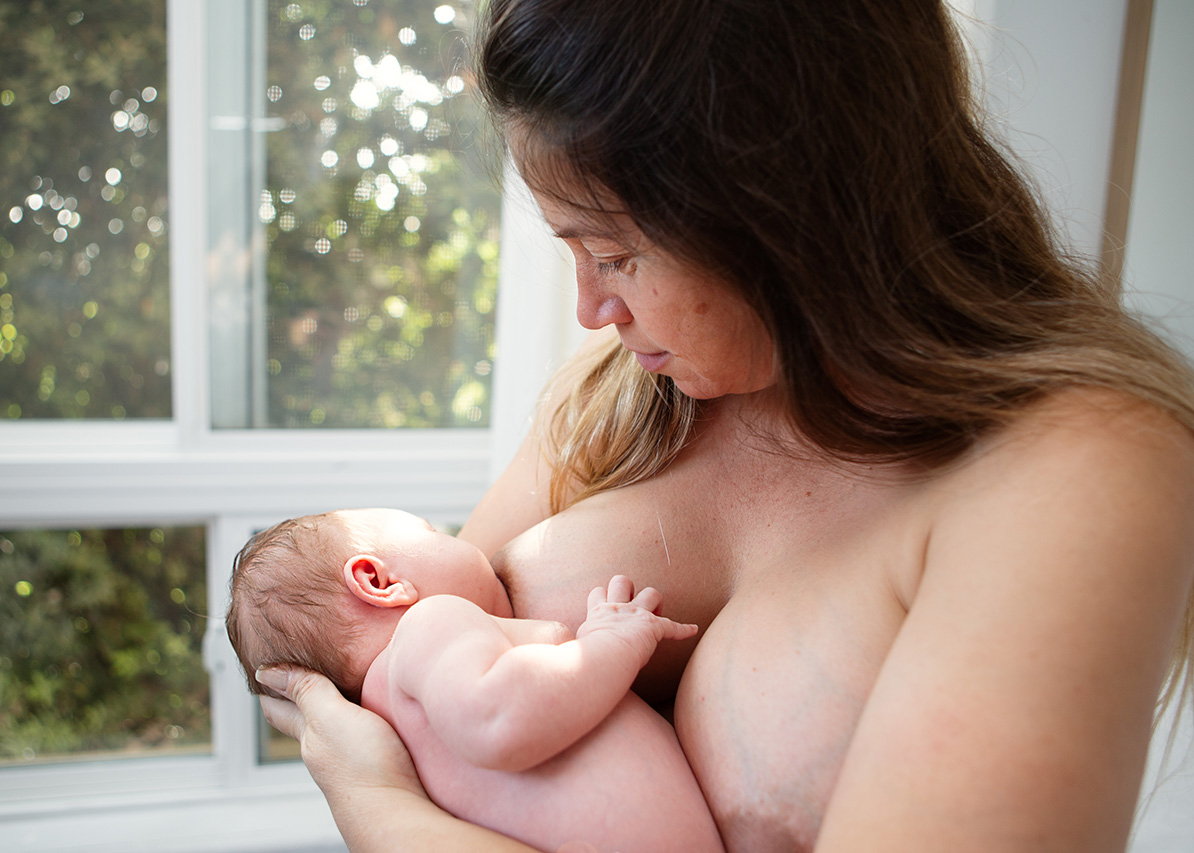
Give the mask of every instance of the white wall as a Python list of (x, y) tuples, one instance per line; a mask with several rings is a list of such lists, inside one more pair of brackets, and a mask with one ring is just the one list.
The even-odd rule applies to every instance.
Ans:
[(1026, 160), (1072, 246), (1090, 255), (1099, 250), (1109, 168), (1126, 0), (971, 0), (966, 6), (983, 23), (972, 31), (985, 66), (981, 81), (989, 107), (1016, 151)]
[(1146, 77), (1125, 258), (1125, 278), (1133, 293), (1133, 303), (1163, 319), (1176, 343), (1194, 358), (1194, 275), (1191, 271), (1190, 245), (1194, 232), (1194, 75), (1194, 53), (1189, 50), (1194, 32), (1194, 4), (1187, 0), (1154, 0), (1154, 15)]
[[(1190, 249), (1194, 223), (1194, 57), (1189, 48), (1194, 34), (1194, 4), (1187, 0), (1155, 0), (1126, 244), (1125, 273), (1130, 303), (1160, 320), (1174, 343), (1194, 359), (1194, 276), (1191, 272)], [(1186, 713), (1171, 766), (1161, 769), (1162, 743), (1155, 743), (1145, 787), (1154, 779), (1162, 780), (1139, 825), (1132, 853), (1165, 853), (1194, 850), (1194, 729)]]

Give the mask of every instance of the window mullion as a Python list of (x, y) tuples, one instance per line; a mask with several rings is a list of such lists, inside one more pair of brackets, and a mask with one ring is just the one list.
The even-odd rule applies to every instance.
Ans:
[(253, 316), (249, 289), (254, 265), (250, 252), (251, 246), (253, 177), (251, 84), (257, 56), (266, 48), (252, 44), (254, 34), (264, 43), (264, 26), (255, 27), (258, 3), (252, 4), (251, 13), (239, 0), (214, 0), (207, 4), (197, 4), (214, 31), (218, 21), (219, 35), (206, 40), (202, 63), (208, 84), (207, 98), (202, 102), (207, 122), (200, 132), (207, 144), (203, 165), (208, 172), (203, 191), (205, 238), (202, 248), (207, 258), (208, 288), (204, 302), (207, 325), (204, 331), (204, 354), (210, 354), (210, 372), (202, 394), (210, 403), (210, 417), (204, 428), (242, 428), (251, 425), (252, 405), (251, 348)]
[(178, 429), (178, 443), (181, 448), (195, 448), (210, 429), (210, 387), (207, 357), (206, 251), (208, 230), (207, 87), (206, 15), (204, 5), (181, 0), (167, 0), (167, 28), (168, 118), (171, 337), (173, 419)]
[(252, 780), (258, 751), (256, 742), (254, 700), (249, 697), (241, 684), (241, 677), (235, 655), (227, 638), (223, 617), (228, 605), (232, 556), (254, 531), (254, 526), (243, 517), (222, 516), (208, 526), (207, 598), (211, 615), (203, 640), (204, 662), (211, 676), (213, 706), (212, 711), (213, 751), (219, 760), (224, 781), (230, 785), (244, 784)]
[[(540, 391), (552, 371), (577, 347), (585, 332), (575, 321), (576, 289), (571, 261), (566, 250), (553, 237), (527, 187), (509, 160), (503, 177), (502, 224), (498, 296), (496, 318), (496, 348), (491, 419), (490, 478), (496, 479), (513, 457), (525, 433)], [(527, 334), (528, 329), (541, 330), (536, 334)]]
[(267, 241), (265, 224), (258, 214), (266, 184), (267, 166), (266, 134), (270, 131), (271, 121), (267, 115), (268, 41), (268, 20), (266, 0), (252, 0), (248, 14), (247, 64), (248, 68), (246, 102), (250, 118), (247, 128), (246, 150), (247, 170), (244, 183), (249, 194), (245, 208), (248, 214), (246, 229), (249, 269), (246, 281), (249, 317), (248, 354), (242, 372), (247, 372), (249, 417), (243, 425), (258, 428), (269, 427), (268, 396), (268, 330)]

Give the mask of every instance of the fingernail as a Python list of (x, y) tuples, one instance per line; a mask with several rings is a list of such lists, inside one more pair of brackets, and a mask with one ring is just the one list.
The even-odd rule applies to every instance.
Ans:
[(287, 689), (289, 678), (288, 671), (275, 667), (265, 667), (257, 669), (254, 676), (258, 682), (285, 695)]

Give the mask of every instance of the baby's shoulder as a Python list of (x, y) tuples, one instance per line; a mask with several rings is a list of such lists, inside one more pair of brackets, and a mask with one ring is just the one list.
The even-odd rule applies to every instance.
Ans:
[(390, 646), (392, 650), (408, 645), (411, 637), (441, 637), (453, 635), (464, 629), (480, 624), (485, 625), (493, 624), (495, 618), (474, 602), (461, 596), (446, 594), (435, 594), (421, 598), (407, 608), (398, 623)]

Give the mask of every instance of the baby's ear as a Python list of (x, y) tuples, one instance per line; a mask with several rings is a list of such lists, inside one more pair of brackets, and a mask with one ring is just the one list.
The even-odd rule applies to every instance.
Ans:
[(354, 555), (345, 562), (343, 576), (349, 591), (359, 599), (373, 606), (386, 607), (410, 606), (418, 600), (418, 592), (410, 581), (402, 578), (389, 569), (383, 559), (370, 555)]

